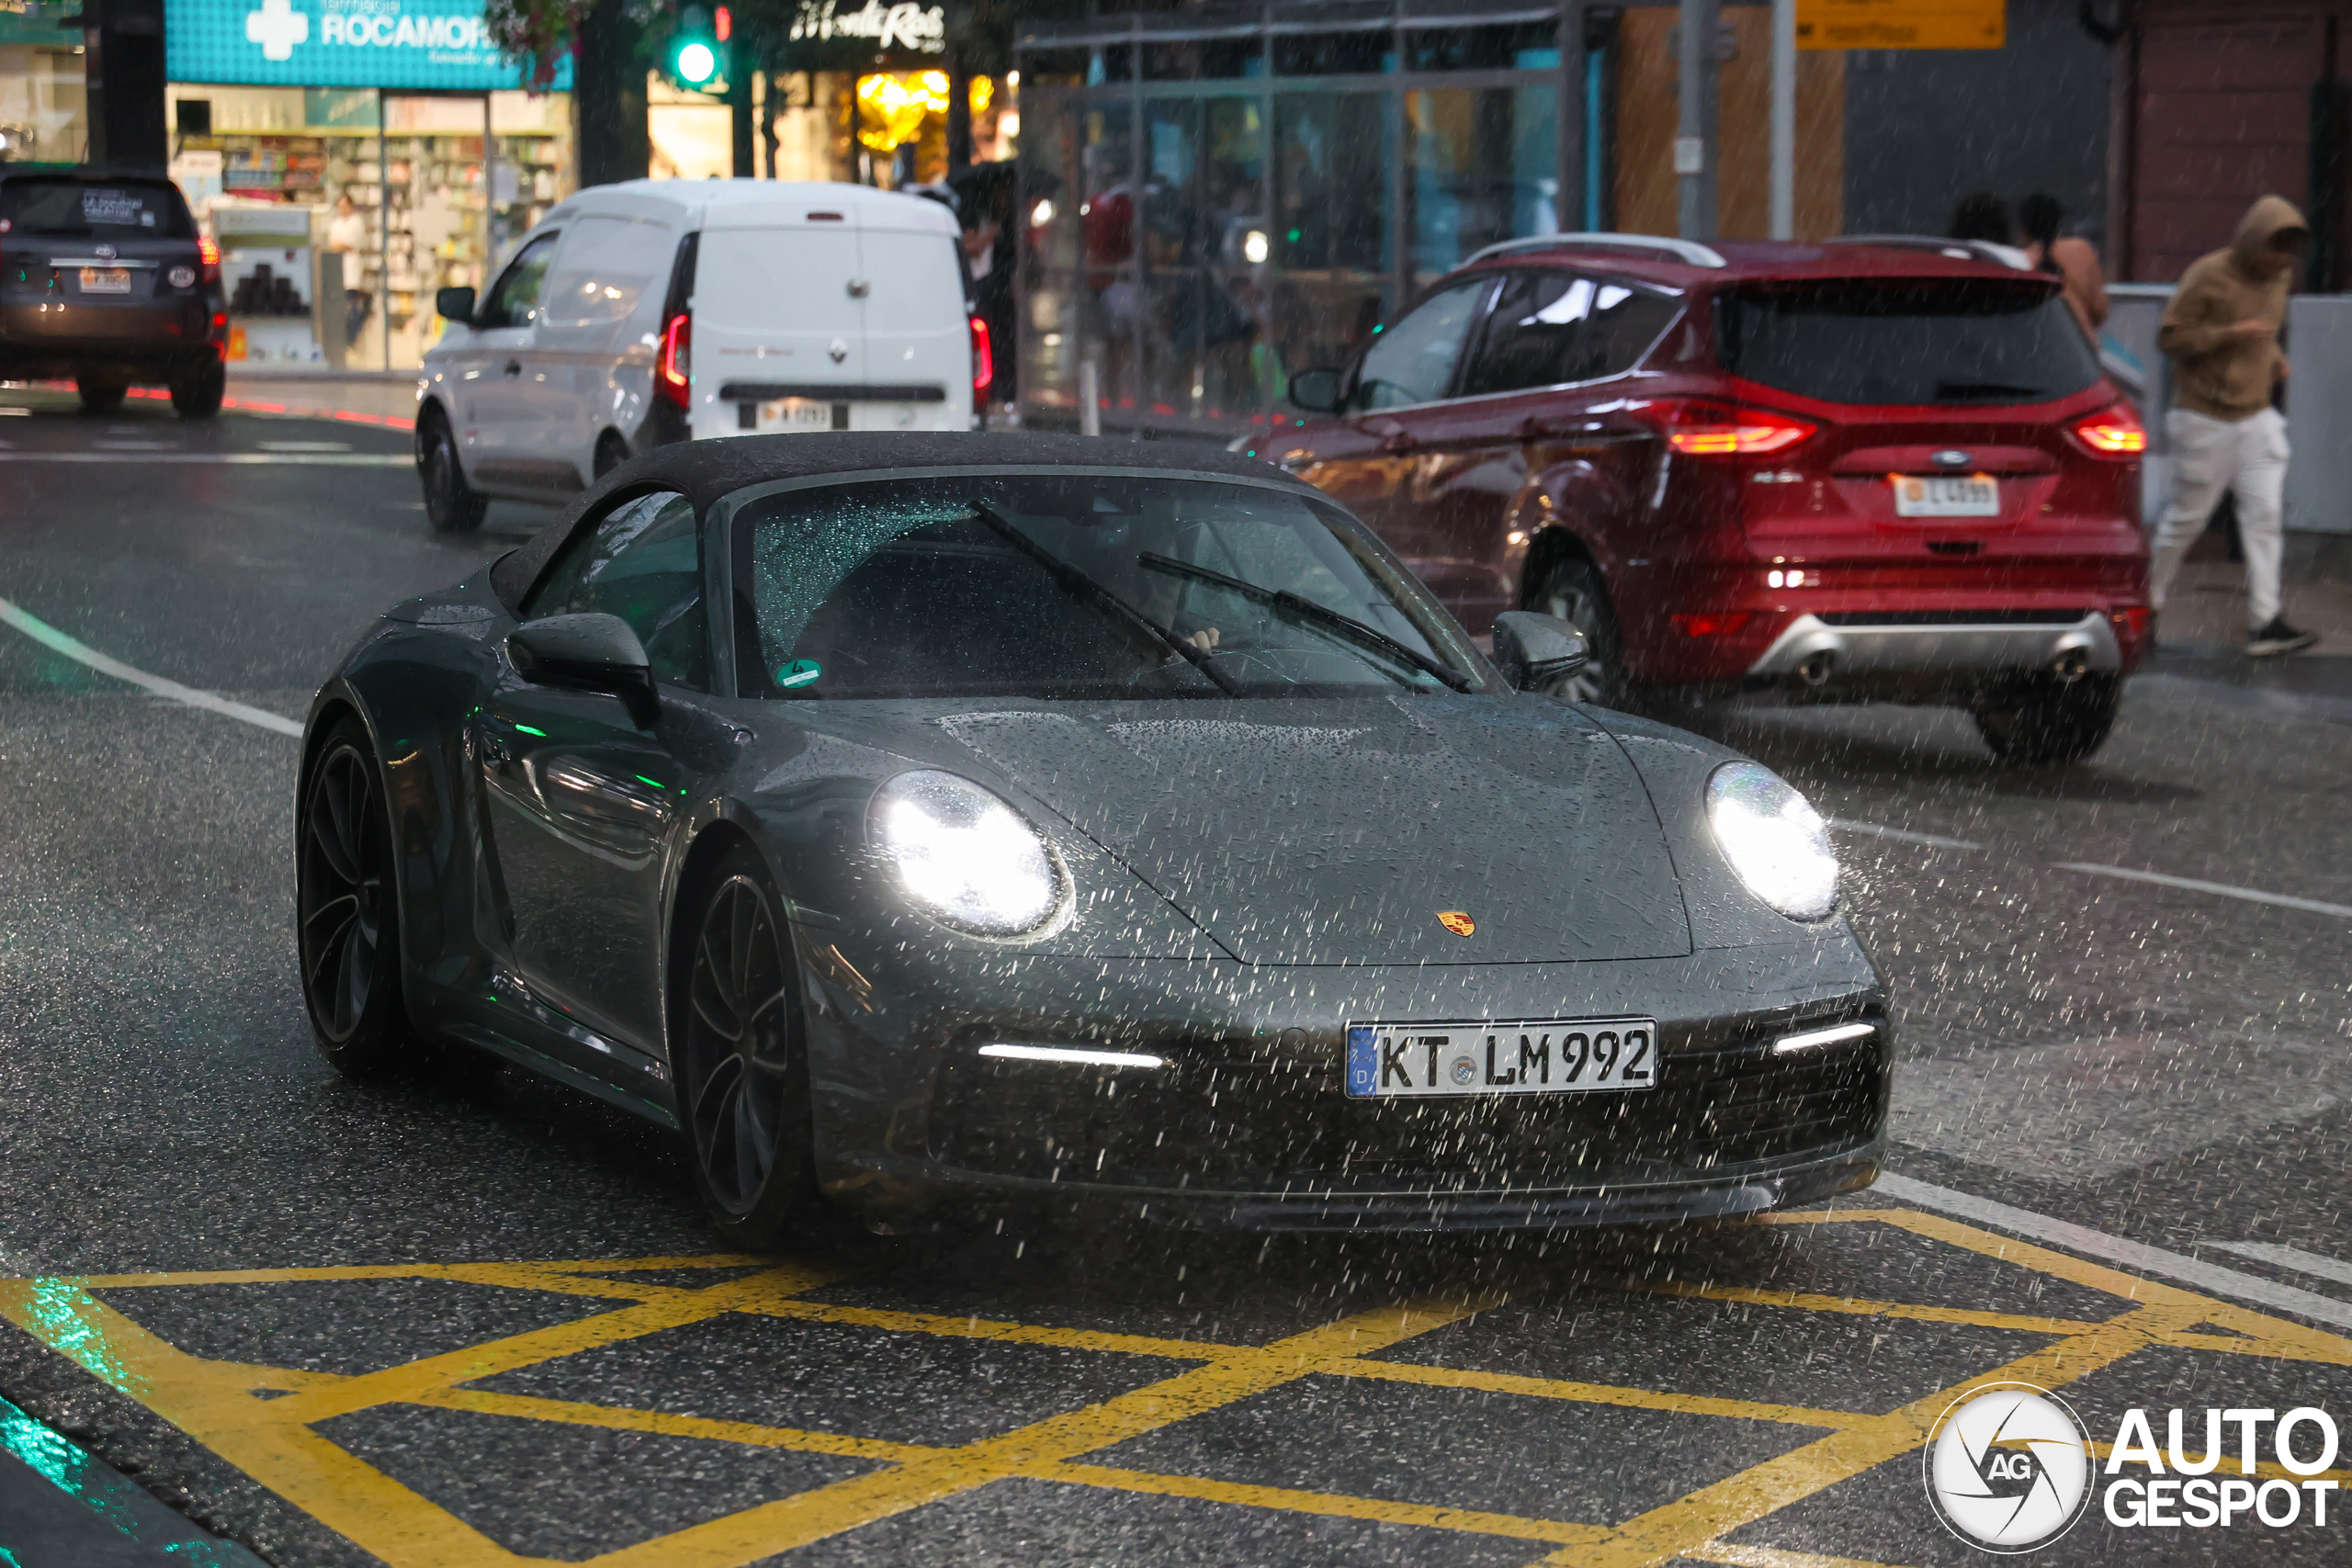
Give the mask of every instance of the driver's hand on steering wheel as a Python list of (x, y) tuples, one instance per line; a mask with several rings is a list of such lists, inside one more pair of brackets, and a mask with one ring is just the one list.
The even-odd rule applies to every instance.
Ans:
[(1219, 630), (1213, 626), (1190, 634), (1183, 639), (1203, 652), (1214, 652), (1217, 647), (1220, 639)]

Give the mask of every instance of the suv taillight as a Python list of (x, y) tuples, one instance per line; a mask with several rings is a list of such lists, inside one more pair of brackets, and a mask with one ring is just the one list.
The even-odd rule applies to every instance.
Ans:
[(656, 384), (658, 394), (680, 409), (688, 409), (691, 380), (691, 314), (683, 312), (671, 318), (664, 326), (657, 366)]
[(1795, 446), (1815, 434), (1817, 425), (1790, 416), (1752, 407), (1705, 400), (1658, 400), (1631, 412), (1657, 427), (1677, 452), (1690, 456), (1739, 457), (1775, 454)]
[(2094, 454), (2102, 457), (2124, 458), (2139, 457), (2146, 451), (2148, 434), (2130, 404), (2120, 402), (2075, 423), (2070, 428), (2075, 438)]
[(991, 338), (985, 320), (976, 315), (968, 318), (971, 344), (972, 386), (976, 400), (984, 400), (993, 382), (993, 356)]
[(199, 236), (198, 243), (203, 282), (208, 285), (219, 283), (220, 276), (220, 254), (217, 243), (211, 238)]

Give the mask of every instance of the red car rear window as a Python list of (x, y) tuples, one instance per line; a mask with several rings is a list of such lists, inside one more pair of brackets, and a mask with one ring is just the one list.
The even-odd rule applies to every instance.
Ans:
[(1724, 369), (1743, 378), (1814, 399), (1859, 405), (2030, 403), (2065, 397), (2089, 387), (2101, 372), (2095, 354), (2073, 313), (2048, 281), (2021, 276), (2018, 279), (1852, 279), (1752, 287), (1725, 292), (1716, 301), (1718, 355)]

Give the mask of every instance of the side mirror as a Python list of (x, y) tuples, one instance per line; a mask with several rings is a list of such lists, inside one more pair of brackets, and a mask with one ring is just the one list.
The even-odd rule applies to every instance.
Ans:
[(477, 292), (472, 287), (447, 287), (437, 289), (435, 296), (435, 307), (437, 314), (455, 322), (469, 323), (473, 316)]
[(1297, 372), (1289, 379), (1288, 399), (1297, 407), (1314, 412), (1336, 413), (1339, 410), (1341, 394), (1341, 379), (1340, 371), (1328, 368), (1314, 368)]
[(507, 637), (507, 656), (523, 677), (533, 683), (605, 693), (619, 697), (628, 707), (632, 719), (641, 728), (650, 728), (658, 713), (658, 700), (646, 653), (634, 631), (619, 617), (600, 612), (548, 616), (526, 623)]
[(1565, 620), (1545, 614), (1514, 611), (1498, 615), (1492, 631), (1496, 662), (1514, 689), (1538, 692), (1581, 669), (1589, 658), (1585, 638), (1577, 628)]

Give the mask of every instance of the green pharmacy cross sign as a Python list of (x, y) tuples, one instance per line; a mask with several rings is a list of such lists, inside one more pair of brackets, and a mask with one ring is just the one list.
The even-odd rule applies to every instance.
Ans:
[[(481, 0), (165, 0), (165, 44), (169, 78), (176, 83), (466, 91), (517, 89), (526, 85), (524, 64), (504, 58), (488, 34)], [(568, 59), (560, 62), (552, 88), (570, 90), (571, 65)]]

